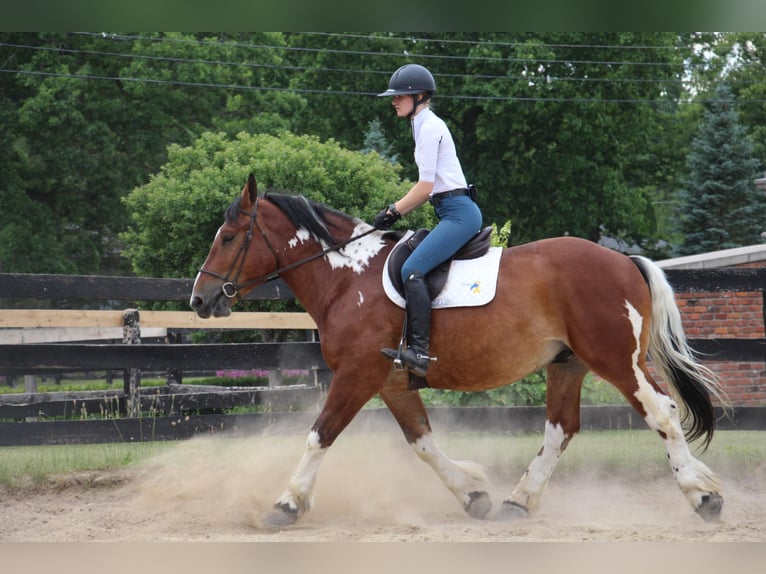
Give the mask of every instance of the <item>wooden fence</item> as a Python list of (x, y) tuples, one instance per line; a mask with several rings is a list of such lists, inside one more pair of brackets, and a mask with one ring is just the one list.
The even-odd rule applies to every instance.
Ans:
[[(180, 344), (171, 342), (178, 331), (205, 329), (315, 329), (314, 323), (306, 313), (269, 313), (235, 312), (229, 318), (201, 320), (191, 311), (133, 310), (139, 302), (188, 301), (193, 280), (120, 277), (0, 274), (0, 304), (7, 308), (0, 310), (0, 376), (30, 376), (71, 371), (123, 370), (123, 389), (76, 393), (26, 393), (0, 395), (0, 419), (27, 419), (25, 423), (0, 423), (0, 445), (184, 438), (193, 434), (257, 426), (277, 418), (306, 418), (301, 412), (318, 404), (330, 377), (316, 341), (284, 343), (230, 344)], [(179, 384), (184, 372), (255, 368), (269, 370), (285, 368), (310, 370), (311, 383), (277, 388), (218, 388)], [(718, 269), (714, 270), (670, 270), (666, 272), (675, 289), (682, 292), (765, 291), (766, 269)], [(766, 339), (700, 339), (691, 341), (692, 347), (718, 361), (762, 361), (766, 355)], [(766, 409), (739, 409), (727, 424), (738, 428), (766, 428)], [(295, 297), (284, 283), (276, 281), (257, 288), (245, 298), (252, 300), (290, 300)], [(629, 408), (618, 407), (593, 428), (627, 428), (634, 423)], [(53, 301), (92, 307), (100, 302), (123, 303), (129, 310), (51, 309)], [(169, 383), (161, 387), (140, 387), (140, 371), (166, 371)], [(261, 404), (269, 415), (222, 415), (223, 409)], [(100, 414), (104, 420), (33, 422), (32, 418)], [(138, 329), (139, 337), (165, 335), (163, 343), (131, 343), (131, 329)], [(41, 342), (45, 337), (33, 337), (34, 343), (24, 339), (45, 330), (70, 342)], [(74, 336), (83, 341), (106, 337), (126, 343), (71, 342)], [(481, 420), (515, 420), (492, 411)], [(61, 337), (58, 328), (79, 329), (75, 335)], [(462, 409), (461, 419), (475, 417), (475, 411)], [(536, 409), (533, 418), (542, 425), (543, 410)], [(583, 411), (606, 414), (605, 408), (587, 409)], [(584, 419), (598, 421), (600, 416), (587, 415)], [(518, 416), (522, 426), (531, 418)], [(24, 305), (48, 308), (17, 308)]]

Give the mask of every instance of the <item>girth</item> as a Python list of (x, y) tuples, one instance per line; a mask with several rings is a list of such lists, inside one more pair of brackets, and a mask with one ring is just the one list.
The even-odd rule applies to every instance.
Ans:
[[(492, 232), (492, 226), (483, 228), (451, 257), (427, 274), (426, 279), (429, 295), (432, 300), (437, 297), (444, 287), (446, 283), (450, 267), (451, 261), (456, 260), (465, 260), (478, 258), (486, 254), (490, 247), (490, 239)], [(401, 267), (414, 250), (429, 233), (429, 229), (419, 229), (408, 239), (395, 247), (388, 260), (388, 272), (390, 280), (400, 295), (404, 296), (403, 282), (401, 276)]]

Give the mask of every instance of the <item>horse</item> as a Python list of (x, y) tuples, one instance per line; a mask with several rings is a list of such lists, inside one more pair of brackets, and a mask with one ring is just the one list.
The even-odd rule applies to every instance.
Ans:
[[(493, 514), (486, 476), (475, 464), (451, 460), (434, 442), (428, 416), (418, 390), (409, 390), (406, 374), (393, 368), (379, 350), (400, 344), (405, 314), (385, 295), (381, 280), (387, 257), (401, 233), (378, 230), (365, 222), (297, 194), (267, 192), (260, 196), (252, 173), (230, 206), (194, 283), (189, 305), (201, 318), (228, 316), (232, 307), (252, 288), (280, 276), (316, 323), (323, 356), (333, 375), (323, 405), (309, 432), (306, 447), (299, 464), (265, 520), (270, 527), (291, 526), (311, 509), (313, 488), (322, 459), (335, 440), (368, 401), (378, 395), (391, 412), (416, 455), (431, 466), (471, 518), (501, 520), (530, 516), (539, 508), (541, 498), (560, 456), (580, 429), (580, 395), (584, 376), (590, 371), (612, 384), (660, 437), (676, 481), (695, 512), (706, 521), (719, 521), (723, 505), (720, 481), (710, 468), (691, 454), (689, 443), (701, 438), (706, 449), (715, 430), (714, 400), (724, 404), (727, 396), (713, 373), (698, 362), (686, 339), (672, 289), (660, 267), (647, 258), (622, 254), (587, 240), (573, 237), (550, 238), (502, 249), (495, 297), (483, 306), (436, 309), (432, 315), (431, 355), (438, 358), (427, 371), (427, 385), (438, 390), (483, 391), (503, 386), (544, 368), (546, 372), (546, 416), (542, 446), (511, 493)], [(647, 356), (670, 390), (663, 391), (647, 367)]]

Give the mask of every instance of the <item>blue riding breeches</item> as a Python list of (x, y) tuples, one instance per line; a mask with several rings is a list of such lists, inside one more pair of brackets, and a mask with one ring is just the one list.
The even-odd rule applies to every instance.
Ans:
[(481, 230), (482, 216), (480, 209), (476, 203), (468, 196), (456, 196), (443, 199), (435, 209), (440, 221), (434, 228), (416, 248), (404, 263), (401, 270), (403, 282), (414, 272), (418, 272), (424, 276), (436, 267), (448, 259), (455, 253), (477, 233)]

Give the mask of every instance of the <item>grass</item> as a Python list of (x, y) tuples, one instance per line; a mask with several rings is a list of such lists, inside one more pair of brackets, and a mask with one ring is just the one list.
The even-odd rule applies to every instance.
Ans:
[(67, 445), (20, 447), (0, 447), (0, 485), (10, 488), (15, 488), (40, 485), (55, 475), (86, 471), (107, 471), (130, 468), (155, 455), (171, 447), (172, 443), (147, 442), (143, 443), (121, 443), (86, 445)]
[[(87, 445), (73, 445), (0, 448), (0, 486), (11, 488), (40, 485), (56, 475), (87, 471), (112, 471), (135, 468), (148, 459), (172, 450), (177, 443), (146, 442)], [(559, 476), (590, 474), (598, 476), (619, 475), (637, 479), (648, 479), (669, 474), (663, 445), (655, 433), (644, 429), (628, 431), (596, 431), (584, 432), (572, 441), (556, 471)], [(500, 478), (515, 480), (534, 457), (543, 442), (541, 433), (523, 434), (498, 433), (454, 432), (438, 434), (435, 438), (442, 449), (452, 458), (474, 460), (490, 468)], [(745, 476), (749, 473), (764, 472), (766, 457), (766, 432), (750, 431), (718, 431), (708, 452), (694, 454), (722, 476)], [(343, 443), (358, 442), (368, 448), (369, 435), (349, 432)], [(221, 438), (222, 441), (246, 440)]]
[[(618, 431), (584, 431), (574, 438), (563, 455), (555, 472), (556, 476), (584, 475), (607, 476), (615, 474), (641, 480), (647, 480), (660, 476), (670, 475), (664, 446), (658, 436), (648, 429)], [(519, 479), (519, 469), (524, 470), (537, 453), (542, 443), (542, 433), (530, 434), (487, 440), (476, 440), (476, 434), (467, 433), (450, 437), (449, 447), (444, 449), (454, 458), (481, 458), (498, 473), (508, 472), (508, 479)], [(696, 442), (690, 445), (691, 453), (722, 476), (738, 477), (749, 473), (766, 472), (766, 431), (718, 431), (707, 451), (700, 453)], [(497, 447), (498, 440), (503, 440), (507, 446), (501, 449)]]
[[(121, 377), (115, 377), (114, 382), (109, 386), (104, 379), (63, 380), (59, 385), (48, 379), (38, 382), (38, 388), (37, 392), (41, 393), (54, 392), (69, 392), (90, 391), (113, 390), (121, 390), (123, 387), (123, 382)], [(0, 386), (0, 394), (4, 394), (25, 393), (23, 380), (18, 380), (14, 388), (4, 384)], [(165, 379), (142, 379), (141, 384), (142, 387), (151, 387), (162, 386), (166, 384)]]

